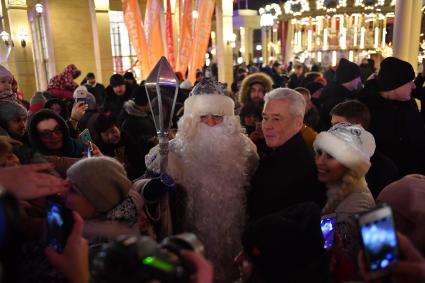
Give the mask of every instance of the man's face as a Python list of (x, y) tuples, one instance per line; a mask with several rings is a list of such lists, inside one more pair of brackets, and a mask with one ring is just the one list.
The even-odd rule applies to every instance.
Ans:
[(125, 84), (123, 85), (121, 85), (113, 87), (113, 89), (114, 93), (118, 96), (121, 96), (125, 94), (126, 88)]
[(252, 85), (250, 89), (250, 97), (252, 101), (256, 104), (258, 104), (262, 101), (263, 101), (265, 93), (265, 89), (264, 89), (263, 85), (259, 84), (260, 83), (256, 83)]
[(132, 85), (133, 84), (137, 84), (137, 82), (133, 79), (124, 79), (126, 83)]
[(62, 149), (63, 145), (63, 132), (64, 130), (62, 128), (55, 119), (49, 119), (41, 121), (37, 124), (37, 131), (41, 141), (46, 148), (50, 150), (58, 150)]
[(297, 133), (301, 130), (303, 123), (303, 116), (296, 116), (292, 115), (289, 111), (291, 104), (288, 100), (272, 100), (265, 104), (263, 112), (262, 128), (265, 138), (267, 146), (272, 148), (276, 148), (284, 144)]
[(120, 141), (121, 135), (120, 131), (118, 127), (114, 125), (114, 126), (107, 130), (101, 133), (101, 138), (104, 143), (109, 144), (115, 145), (119, 143)]
[(0, 80), (0, 93), (2, 92), (11, 91), (12, 89), (12, 78), (8, 77), (1, 77)]
[(297, 66), (296, 68), (295, 66), (294, 73), (298, 76), (300, 76), (301, 75), (303, 70), (302, 71), (302, 67)]
[(384, 97), (390, 100), (401, 101), (407, 101), (411, 99), (411, 93), (416, 87), (415, 83), (413, 81), (405, 84), (393, 90), (386, 92), (384, 92)]
[(55, 103), (51, 105), (50, 109), (52, 110), (59, 115), (61, 115), (62, 109), (61, 105), (56, 103)]
[(200, 117), (202, 123), (203, 123), (211, 127), (215, 126), (222, 123), (224, 117), (219, 115), (208, 114)]
[(7, 130), (10, 135), (15, 138), (19, 138), (18, 139), (23, 137), (26, 131), (27, 123), (27, 116), (19, 116), (21, 117), (16, 117), (12, 119), (7, 122)]
[(362, 88), (362, 84), (361, 77), (358, 77), (352, 81), (352, 85), (353, 91), (360, 90)]
[(96, 79), (95, 78), (91, 78), (87, 80), (87, 83), (90, 85), (94, 85), (96, 83)]
[(334, 125), (339, 123), (346, 122), (350, 123), (345, 117), (337, 115), (332, 115), (331, 118), (331, 124)]

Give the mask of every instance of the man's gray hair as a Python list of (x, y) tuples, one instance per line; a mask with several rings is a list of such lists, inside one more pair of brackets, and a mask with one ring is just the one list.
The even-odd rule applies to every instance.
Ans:
[(303, 118), (305, 113), (306, 102), (303, 96), (298, 92), (292, 89), (286, 88), (277, 88), (267, 93), (264, 98), (265, 102), (265, 104), (272, 100), (285, 100), (289, 101), (290, 105), (290, 111), (291, 115), (295, 116), (299, 115)]

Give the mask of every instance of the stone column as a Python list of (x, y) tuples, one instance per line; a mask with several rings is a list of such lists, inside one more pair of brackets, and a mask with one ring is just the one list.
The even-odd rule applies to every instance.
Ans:
[[(26, 1), (20, 0), (6, 0), (5, 2), (7, 11), (7, 15), (8, 25), (10, 29), (10, 37), (14, 43), (14, 47), (11, 52), (9, 59), (9, 64), (10, 70), (13, 74), (18, 82), (19, 89), (24, 93), (26, 100), (32, 97), (36, 89), (36, 81), (35, 74), (37, 71), (34, 64), (33, 47), (33, 43), (31, 35), (31, 29), (28, 20), (27, 6)], [(21, 46), (21, 39), (25, 40), (25, 46)]]
[(409, 35), (409, 39), (408, 43), (410, 44), (409, 49), (409, 61), (412, 65), (415, 71), (418, 69), (418, 58), (419, 46), (420, 34), (422, 15), (422, 0), (411, 0), (412, 5), (411, 10), (411, 15), (410, 17), (411, 21), (410, 30), (408, 34)]
[(218, 80), (223, 83), (227, 83), (229, 90), (233, 81), (233, 57), (232, 48), (228, 41), (233, 32), (233, 5), (232, 1), (224, 0), (217, 0), (215, 14), (216, 12), (216, 32), (217, 46), (216, 50), (217, 54), (218, 74)]
[[(113, 63), (112, 54), (110, 29), (109, 16), (108, 12), (109, 10), (109, 1), (98, 0), (94, 0), (94, 7), (90, 5), (92, 21), (94, 52), (96, 67), (96, 73), (97, 81), (101, 82), (107, 85), (109, 84), (109, 79), (113, 72)], [(91, 4), (93, 0), (90, 0)]]
[(268, 46), (267, 33), (267, 29), (263, 27), (261, 28), (262, 44), (262, 53), (263, 63), (267, 64), (268, 62)]
[(247, 43), (246, 48), (246, 53), (245, 51), (248, 60), (246, 62), (248, 63), (252, 61), (253, 61), (254, 55), (254, 30), (251, 28), (246, 28)]
[(395, 15), (393, 35), (393, 56), (406, 61), (410, 61), (409, 54), (410, 50), (409, 45), (410, 47), (411, 32), (410, 30), (411, 26), (412, 4), (413, 1), (397, 1), (395, 9)]

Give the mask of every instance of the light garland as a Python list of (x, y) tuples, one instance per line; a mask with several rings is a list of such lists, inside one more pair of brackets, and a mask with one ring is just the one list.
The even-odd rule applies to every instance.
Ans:
[(385, 4), (385, 0), (355, 0), (354, 5), (354, 6), (358, 7), (362, 7), (365, 10), (372, 10), (376, 9), (379, 10)]
[(347, 0), (317, 0), (316, 3), (316, 9), (319, 10), (326, 10), (326, 12), (331, 13), (335, 13), (337, 10), (338, 9), (342, 7), (347, 7)]
[(302, 13), (310, 11), (310, 8), (308, 0), (288, 0), (284, 5), (284, 9), (286, 14), (289, 14), (295, 16), (301, 15)]

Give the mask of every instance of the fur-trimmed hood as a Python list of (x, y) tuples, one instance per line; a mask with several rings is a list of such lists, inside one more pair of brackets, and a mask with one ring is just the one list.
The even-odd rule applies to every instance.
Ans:
[(263, 85), (266, 93), (272, 90), (273, 81), (271, 77), (270, 76), (266, 74), (261, 72), (257, 72), (249, 75), (242, 81), (242, 84), (240, 90), (240, 102), (244, 105), (250, 102), (251, 100), (250, 95), (249, 97), (250, 92), (250, 88), (253, 83), (259, 83)]

